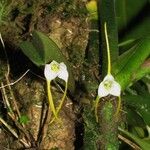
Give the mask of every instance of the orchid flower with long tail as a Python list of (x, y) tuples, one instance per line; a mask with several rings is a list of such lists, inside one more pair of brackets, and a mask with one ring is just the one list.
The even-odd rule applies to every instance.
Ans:
[[(45, 65), (44, 74), (46, 79), (47, 85), (47, 91), (48, 97), (50, 108), (54, 116), (54, 119), (58, 119), (58, 114), (61, 109), (65, 99), (67, 93), (68, 81), (69, 74), (68, 73), (66, 65), (63, 62), (59, 63), (55, 62), (57, 61), (53, 61), (49, 64), (47, 64)], [(65, 89), (64, 94), (61, 100), (59, 105), (58, 105), (57, 109), (56, 109), (54, 104), (52, 95), (51, 90), (51, 81), (55, 79), (57, 77), (65, 81)]]
[(111, 62), (110, 51), (108, 38), (106, 22), (105, 21), (104, 26), (105, 36), (107, 49), (108, 65), (107, 75), (104, 77), (103, 81), (99, 84), (98, 93), (98, 94), (95, 101), (95, 112), (96, 120), (98, 123), (98, 118), (97, 111), (98, 105), (101, 98), (104, 97), (108, 96), (109, 94), (115, 96), (119, 97), (118, 98), (118, 105), (117, 110), (115, 115), (117, 115), (119, 112), (121, 105), (121, 96), (120, 98), (121, 92), (121, 87), (119, 83), (115, 81), (114, 77), (111, 74)]

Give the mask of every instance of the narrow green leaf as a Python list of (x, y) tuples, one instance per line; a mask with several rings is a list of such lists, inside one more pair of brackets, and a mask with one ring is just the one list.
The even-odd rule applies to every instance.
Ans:
[(136, 126), (135, 125), (132, 129), (132, 133), (140, 138), (144, 138), (145, 137), (145, 133), (143, 128)]
[(143, 149), (141, 150), (149, 150), (150, 148), (150, 144), (144, 140), (139, 138), (132, 134), (127, 131), (120, 128), (119, 127), (119, 131), (123, 134), (130, 138), (131, 139)]
[[(124, 103), (128, 105), (126, 106), (127, 110), (126, 108), (127, 114), (127, 119), (128, 125), (132, 126), (136, 126), (144, 128), (146, 125), (141, 115), (137, 112), (136, 111), (135, 107), (132, 106), (132, 107), (128, 104), (129, 103), (125, 101)], [(132, 108), (134, 109), (131, 109)]]
[(150, 125), (150, 116), (149, 118), (150, 114), (150, 94), (146, 94), (146, 93), (143, 95), (129, 95), (123, 96), (123, 98), (127, 105), (132, 106), (132, 107), (134, 110), (135, 111), (142, 116), (143, 119), (147, 125)]
[(146, 37), (146, 38), (141, 39), (129, 50), (120, 56), (113, 66), (114, 73), (116, 78), (120, 84), (122, 88), (123, 91), (132, 81), (136, 79), (136, 73), (145, 60), (150, 54), (150, 37)]
[(135, 42), (137, 43), (133, 42), (136, 44), (133, 45), (132, 43), (132, 47), (128, 50), (123, 53), (123, 55), (122, 53), (114, 63), (113, 61), (112, 68), (113, 68), (112, 71), (114, 75), (118, 74), (128, 62), (129, 59), (130, 61), (131, 54), (134, 53), (136, 47), (138, 46), (137, 41)]
[(132, 77), (134, 78), (132, 78), (133, 82), (132, 84), (146, 75), (150, 73), (150, 59), (148, 59), (137, 69), (136, 74), (135, 73)]
[(122, 41), (132, 39), (142, 38), (146, 36), (149, 36), (150, 34), (150, 16), (145, 17), (142, 21), (141, 21), (136, 24), (130, 31), (129, 29), (127, 33), (126, 31), (126, 33), (121, 40)]
[(142, 9), (145, 4), (146, 4), (147, 0), (136, 0), (136, 2), (132, 0), (116, 0), (116, 10), (117, 18), (118, 26), (119, 30), (121, 30), (127, 27), (127, 26), (131, 21), (132, 19), (138, 15), (138, 14)]

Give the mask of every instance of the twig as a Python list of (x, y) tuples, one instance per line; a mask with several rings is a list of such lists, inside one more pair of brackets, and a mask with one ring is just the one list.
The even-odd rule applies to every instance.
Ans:
[(12, 114), (13, 110), (11, 108), (8, 98), (6, 92), (5, 88), (3, 86), (3, 82), (1, 82), (2, 90), (2, 94), (4, 103), (6, 106), (6, 108), (8, 108), (8, 109)]
[(7, 86), (11, 86), (15, 84), (21, 80), (30, 70), (29, 68), (22, 76), (15, 81), (9, 84), (4, 85), (0, 87), (0, 89), (7, 87)]
[(10, 126), (0, 117), (0, 122), (15, 136), (26, 148), (31, 146), (31, 144), (29, 140), (29, 136), (27, 132), (24, 129), (16, 120), (15, 115), (8, 100), (8, 98), (6, 92), (5, 87), (8, 87), (11, 95), (13, 99), (14, 105), (16, 109), (17, 113), (19, 117), (21, 116), (15, 100), (15, 98), (12, 91), (11, 86), (12, 85), (16, 84), (18, 82), (28, 73), (30, 69), (29, 69), (19, 78), (15, 81), (16, 82), (10, 83), (9, 80), (10, 68), (7, 54), (5, 50), (5, 45), (3, 40), (2, 37), (1, 32), (0, 35), (0, 40), (2, 44), (7, 62), (7, 74), (6, 72), (5, 76), (7, 83), (7, 85), (4, 85), (2, 82), (1, 85), (0, 89), (2, 89), (3, 96), (5, 101), (6, 105), (8, 108), (10, 112), (8, 112), (8, 114), (10, 117), (15, 123), (19, 130), (23, 132), (27, 139), (28, 140), (24, 139), (26, 138), (24, 137), (20, 139), (19, 137), (12, 127)]
[(43, 80), (47, 80), (46, 79), (39, 75), (30, 70), (30, 74), (31, 73), (37, 77), (38, 77)]
[(2, 37), (1, 32), (0, 34), (0, 40), (4, 49), (5, 49), (5, 45), (3, 40)]
[[(43, 141), (47, 135), (48, 125), (51, 119), (51, 114), (49, 108), (49, 106), (46, 111), (45, 117), (43, 122), (42, 129), (40, 132), (41, 132), (42, 136), (38, 135), (38, 142), (40, 142), (40, 144), (44, 142)], [(40, 139), (41, 141), (42, 142), (39, 141)]]
[(40, 121), (40, 124), (37, 137), (37, 142), (40, 144), (43, 139), (44, 131), (44, 126), (45, 126), (48, 115), (49, 109), (47, 108), (49, 108), (45, 103), (43, 100), (42, 109)]
[(18, 140), (18, 135), (17, 134), (5, 121), (0, 117), (0, 122), (13, 134)]
[(12, 127), (8, 125), (5, 121), (6, 120), (3, 120), (0, 116), (0, 121), (8, 130), (12, 135), (16, 138), (26, 147), (30, 147), (30, 144), (27, 143), (25, 139), (21, 138), (23, 139), (19, 139), (19, 137), (17, 133), (16, 133), (14, 129), (12, 129)]
[(0, 34), (0, 40), (2, 44), (3, 49), (4, 51), (7, 62), (7, 75), (9, 75), (10, 69), (8, 58), (7, 53), (5, 49), (5, 45), (3, 40), (2, 37), (1, 32)]
[(5, 75), (7, 83), (12, 99), (13, 103), (17, 113), (18, 117), (20, 118), (21, 115), (16, 102), (14, 94), (13, 94), (11, 86), (9, 85), (10, 83), (7, 75), (6, 77)]
[[(3, 88), (4, 92), (3, 90), (4, 93), (2, 94), (6, 96), (4, 96), (5, 101), (7, 101), (7, 107), (8, 107), (10, 108), (8, 109), (12, 111), (8, 112), (9, 117), (13, 120), (16, 125), (17, 128), (24, 133), (25, 136), (29, 139), (29, 137), (26, 132), (25, 132), (23, 127), (20, 126), (17, 122), (14, 114), (12, 110), (11, 109), (7, 96), (5, 92), (5, 88)], [(29, 147), (32, 145), (28, 142), (29, 140), (25, 140), (25, 138), (20, 139), (16, 132), (15, 133), (14, 128), (13, 130), (11, 126), (9, 126), (0, 116), (0, 122), (2, 122), (2, 124), (6, 126), (6, 128), (20, 141), (25, 147)]]
[[(30, 141), (30, 137), (28, 133), (28, 131), (26, 131), (26, 129), (19, 124), (17, 120), (16, 122), (16, 120), (9, 112), (8, 115), (12, 120), (15, 124), (19, 131), (22, 132), (25, 136), (23, 140), (23, 138), (19, 141), (23, 142), (23, 144), (28, 147), (32, 146), (31, 145)], [(25, 140), (26, 139), (28, 140)], [(27, 143), (27, 141), (28, 141), (28, 142)], [(28, 145), (29, 146), (27, 146), (27, 145)]]
[(138, 150), (142, 150), (140, 147), (128, 139), (119, 134), (118, 137), (118, 138), (126, 143), (132, 147), (133, 149)]

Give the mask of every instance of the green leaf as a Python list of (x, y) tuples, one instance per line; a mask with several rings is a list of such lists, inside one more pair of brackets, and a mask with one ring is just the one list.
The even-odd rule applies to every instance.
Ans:
[(142, 116), (143, 119), (147, 125), (150, 125), (150, 116), (149, 118), (150, 114), (150, 94), (146, 94), (146, 93), (143, 95), (129, 95), (123, 96), (123, 98), (127, 105), (131, 106), (134, 110), (135, 111)]
[(34, 46), (31, 42), (25, 41), (21, 43), (20, 46), (21, 49), (24, 53), (32, 62), (38, 66), (42, 65), (46, 64), (45, 63), (41, 55), (40, 54), (40, 53)]
[(132, 134), (127, 131), (120, 128), (119, 127), (119, 131), (123, 134), (130, 138), (131, 139), (143, 149), (141, 150), (149, 150), (150, 148), (150, 144), (144, 140), (139, 138)]
[[(146, 75), (150, 73), (150, 59), (147, 59), (137, 70), (135, 75), (134, 75), (132, 80), (134, 81), (132, 82), (135, 82), (140, 79)], [(135, 76), (135, 80), (134, 78)]]
[(125, 51), (124, 53), (119, 56), (115, 62), (113, 62), (112, 67), (113, 69), (112, 70), (114, 75), (118, 74), (123, 68), (123, 66), (125, 66), (128, 62), (129, 59), (130, 61), (131, 54), (134, 53), (135, 49), (137, 46), (137, 42), (138, 44), (137, 40), (135, 44), (135, 40), (133, 45), (133, 42), (132, 45), (129, 49), (130, 50)]
[[(130, 107), (126, 106), (127, 110), (126, 109), (127, 113), (127, 119), (128, 125), (132, 126), (136, 126), (144, 128), (146, 124), (145, 123), (141, 115), (137, 112), (136, 111), (135, 107), (129, 108), (131, 107), (130, 105)], [(133, 110), (131, 109), (133, 108)], [(125, 102), (126, 104), (126, 101)], [(128, 105), (128, 102), (127, 103)]]
[(27, 124), (29, 121), (29, 119), (27, 115), (23, 115), (19, 118), (19, 122), (25, 124)]
[(140, 138), (144, 138), (145, 137), (145, 133), (143, 128), (135, 126), (132, 128), (132, 133)]
[(142, 21), (139, 22), (129, 30), (128, 29), (128, 33), (127, 31), (126, 33), (121, 40), (122, 41), (132, 39), (142, 38), (146, 36), (149, 36), (150, 34), (150, 16), (145, 17)]
[(127, 27), (127, 26), (132, 20), (133, 19), (135, 18), (142, 9), (145, 4), (146, 4), (147, 0), (136, 0), (136, 2), (132, 0), (116, 0), (116, 13), (118, 25), (119, 30), (121, 30)]
[(20, 46), (20, 47), (23, 52), (32, 62), (38, 66), (44, 65), (54, 60), (60, 63), (60, 62), (64, 62), (67, 66), (69, 73), (69, 88), (71, 92), (73, 92), (75, 88), (75, 82), (69, 65), (66, 59), (62, 53), (60, 49), (54, 41), (44, 34), (40, 32), (36, 31), (34, 31), (32, 35), (32, 39), (31, 42), (26, 41), (21, 43)]
[(54, 41), (44, 34), (40, 32), (36, 31), (34, 31), (32, 35), (32, 39), (31, 42), (22, 42), (20, 45), (20, 47), (26, 56), (34, 63), (38, 66), (43, 65), (44, 65), (49, 62), (53, 60), (54, 60), (60, 63), (61, 62), (66, 62), (66, 60), (62, 53), (61, 53), (60, 49)]
[[(136, 44), (130, 49), (124, 53), (120, 56), (119, 57), (117, 61), (113, 64), (113, 74), (115, 74), (116, 79), (120, 84), (122, 88), (123, 91), (132, 81), (137, 79), (136, 75), (136, 71), (140, 71), (137, 69), (140, 69), (141, 66), (145, 60), (150, 54), (150, 37), (145, 37), (145, 38), (138, 40)], [(138, 77), (139, 79), (139, 74)], [(141, 75), (140, 77), (142, 77)]]

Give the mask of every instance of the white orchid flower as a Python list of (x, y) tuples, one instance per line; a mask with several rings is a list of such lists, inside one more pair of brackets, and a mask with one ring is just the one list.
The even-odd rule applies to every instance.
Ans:
[(95, 101), (95, 109), (96, 121), (98, 121), (97, 110), (98, 105), (100, 100), (100, 98), (105, 97), (109, 95), (111, 95), (115, 96), (119, 98), (118, 101), (118, 105), (117, 110), (115, 115), (117, 115), (119, 112), (121, 105), (121, 97), (120, 99), (121, 91), (121, 87), (119, 83), (115, 81), (114, 77), (110, 74), (107, 74), (103, 80), (99, 85), (98, 91), (98, 95)]
[(111, 74), (111, 59), (110, 54), (109, 43), (107, 34), (107, 30), (106, 23), (104, 24), (105, 34), (106, 42), (107, 50), (108, 66), (107, 74), (103, 80), (99, 85), (98, 92), (98, 94), (95, 101), (95, 112), (96, 120), (98, 123), (97, 107), (98, 109), (99, 102), (102, 97), (107, 97), (105, 96), (112, 95), (118, 97), (118, 105), (115, 116), (116, 115), (118, 114), (121, 106), (121, 96), (120, 98), (121, 92), (121, 87), (119, 83), (115, 81), (114, 77)]
[[(54, 116), (54, 117), (51, 122), (51, 123), (56, 119), (58, 119), (58, 114), (61, 109), (65, 99), (67, 93), (68, 81), (69, 74), (67, 70), (67, 67), (63, 62), (59, 63), (53, 60), (50, 64), (46, 64), (45, 66), (44, 73), (46, 79), (47, 85), (47, 89), (48, 97), (50, 108)], [(65, 81), (66, 85), (65, 83), (65, 89), (64, 94), (60, 102), (60, 103), (57, 108), (55, 108), (53, 100), (50, 85), (51, 87), (51, 81), (56, 78), (57, 77)]]
[(110, 74), (108, 75), (106, 75), (104, 79), (100, 84), (98, 90), (98, 96), (100, 97), (104, 97), (110, 95), (108, 94), (119, 97), (121, 93), (121, 88), (118, 82), (115, 81), (113, 76)]
[(68, 75), (69, 77), (66, 65), (62, 62), (59, 64), (58, 62), (54, 61), (53, 60), (50, 64), (46, 64), (45, 67), (44, 74), (47, 80), (51, 80), (50, 81), (56, 78), (57, 77), (58, 77), (66, 82), (68, 81)]

